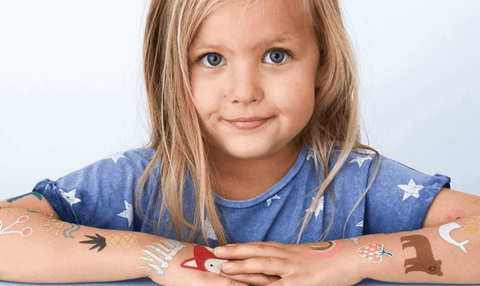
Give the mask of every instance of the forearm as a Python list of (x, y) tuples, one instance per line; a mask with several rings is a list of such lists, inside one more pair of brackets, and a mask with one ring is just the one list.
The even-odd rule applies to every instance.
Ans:
[[(425, 228), (416, 231), (397, 233), (385, 235), (373, 235), (360, 237), (357, 245), (349, 244), (349, 250), (356, 258), (352, 262), (357, 263), (364, 278), (370, 278), (383, 281), (398, 282), (462, 283), (480, 283), (480, 273), (477, 269), (480, 265), (480, 257), (478, 253), (480, 246), (480, 237), (477, 231), (478, 224), (480, 217), (476, 216), (472, 216), (447, 224)], [(366, 252), (366, 246), (374, 243), (380, 244), (373, 247), (376, 251)], [(386, 252), (382, 252), (378, 247), (384, 245)], [(372, 263), (368, 258), (372, 257), (373, 252), (373, 259), (378, 263)]]
[[(141, 263), (151, 258), (144, 254), (148, 246), (156, 242), (162, 242), (161, 238), (142, 233), (112, 230), (107, 230), (75, 225), (57, 220), (52, 217), (16, 208), (0, 209), (0, 220), (2, 224), (0, 230), (0, 280), (10, 281), (47, 283), (60, 282), (116, 281), (144, 277), (151, 275), (148, 263)], [(149, 263), (153, 265), (161, 265), (158, 261)]]

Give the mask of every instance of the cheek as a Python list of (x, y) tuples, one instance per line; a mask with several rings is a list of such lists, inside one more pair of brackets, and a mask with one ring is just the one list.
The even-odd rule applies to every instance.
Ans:
[(281, 110), (283, 114), (288, 114), (293, 117), (302, 122), (307, 121), (311, 116), (313, 112), (315, 94), (314, 91), (314, 85), (309, 84), (297, 83), (293, 83), (289, 89), (285, 85), (283, 99), (281, 105)]
[(214, 94), (215, 94), (215, 90), (211, 88), (211, 85), (205, 82), (196, 80), (191, 80), (191, 89), (194, 103), (196, 107), (198, 112), (205, 118), (209, 117), (211, 113), (215, 111), (216, 102)]

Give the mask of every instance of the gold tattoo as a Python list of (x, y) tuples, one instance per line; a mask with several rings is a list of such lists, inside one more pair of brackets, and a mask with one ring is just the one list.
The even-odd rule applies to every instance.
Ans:
[(59, 233), (61, 228), (64, 226), (65, 222), (58, 220), (53, 218), (53, 214), (51, 214), (50, 217), (41, 219), (43, 220), (41, 221), (46, 223), (41, 225), (44, 227), (51, 227), (46, 231), (49, 232), (54, 229), (56, 229), (55, 234), (56, 237)]
[(474, 218), (467, 218), (459, 221), (459, 224), (463, 227), (465, 231), (472, 234), (476, 232), (480, 226), (480, 221)]
[(107, 246), (108, 246), (115, 249), (122, 249), (129, 248), (137, 244), (137, 237), (136, 235), (132, 233), (127, 232), (125, 233), (114, 233), (107, 236), (106, 239)]

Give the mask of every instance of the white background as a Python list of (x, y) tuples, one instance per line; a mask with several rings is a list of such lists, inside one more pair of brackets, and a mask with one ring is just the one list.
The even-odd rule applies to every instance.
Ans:
[[(53, 180), (118, 151), (142, 146), (147, 140), (143, 84), (141, 74), (141, 47), (143, 27), (148, 1), (114, 0), (87, 0), (74, 2), (61, 0), (31, 0), (15, 1), (0, 0), (0, 199), (29, 192), (38, 181), (48, 178)], [(452, 177), (452, 188), (480, 195), (480, 156), (477, 148), (480, 141), (480, 116), (478, 112), (480, 105), (480, 0), (458, 0), (454, 2), (445, 0), (344, 0), (346, 23), (356, 51), (361, 77), (362, 112), (365, 125), (364, 141), (387, 156), (428, 174), (440, 173)]]

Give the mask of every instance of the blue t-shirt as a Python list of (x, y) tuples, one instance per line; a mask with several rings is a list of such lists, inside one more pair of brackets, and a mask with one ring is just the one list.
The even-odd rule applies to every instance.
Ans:
[[(332, 186), (333, 196), (325, 193), (315, 208), (301, 239), (301, 243), (317, 242), (331, 223), (333, 205), (335, 206), (331, 228), (324, 240), (355, 237), (368, 234), (407, 231), (421, 228), (426, 212), (437, 194), (443, 187), (449, 187), (450, 178), (440, 175), (431, 176), (419, 172), (383, 156), (379, 171), (368, 193), (362, 198), (371, 180), (378, 160), (374, 154), (352, 152), (339, 173), (335, 178)], [(62, 220), (72, 223), (107, 229), (129, 230), (154, 233), (153, 227), (140, 219), (135, 212), (134, 193), (138, 182), (153, 156), (154, 149), (136, 149), (113, 155), (55, 181), (45, 180), (37, 184), (33, 190), (45, 196)], [(289, 244), (295, 243), (302, 220), (314, 197), (318, 186), (323, 180), (318, 181), (311, 151), (306, 145), (300, 153), (294, 165), (282, 179), (262, 194), (252, 199), (240, 201), (227, 200), (215, 195), (216, 206), (229, 243), (242, 243), (256, 241), (274, 241)], [(187, 176), (184, 195), (184, 209), (186, 220), (193, 221), (195, 202), (195, 194), (191, 178)], [(163, 220), (162, 224), (155, 235), (176, 239), (167, 220)], [(154, 199), (144, 198), (145, 214), (154, 220), (159, 214), (155, 212)], [(154, 182), (146, 185), (150, 198), (158, 197), (159, 187), (158, 183)], [(218, 244), (214, 232), (210, 229), (207, 234), (212, 247)], [(205, 244), (201, 240), (195, 243)], [(168, 211), (164, 215), (168, 217)]]

